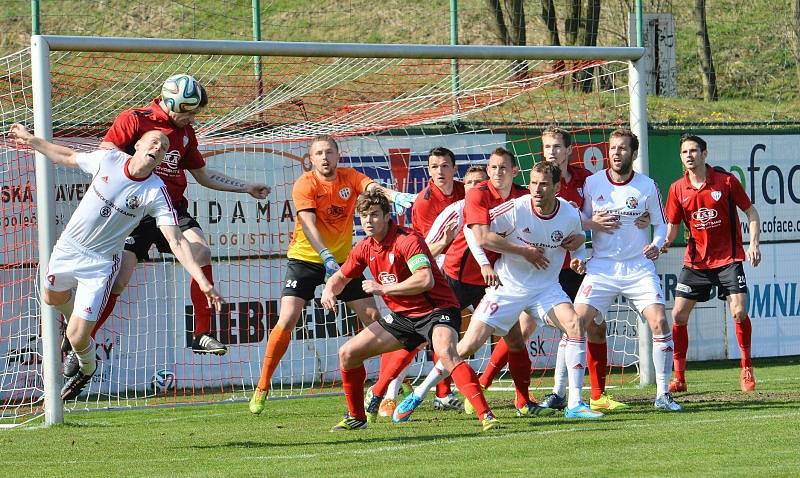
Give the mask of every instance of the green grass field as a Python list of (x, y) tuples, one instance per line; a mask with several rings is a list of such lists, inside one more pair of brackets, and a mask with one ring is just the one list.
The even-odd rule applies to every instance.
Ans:
[(568, 421), (562, 418), (515, 418), (510, 391), (491, 392), (488, 397), (502, 423), (502, 428), (482, 434), (474, 417), (452, 412), (435, 412), (425, 403), (408, 424), (396, 425), (384, 420), (362, 431), (329, 433), (345, 408), (343, 396), (269, 401), (266, 413), (257, 417), (250, 414), (245, 403), (139, 410), (72, 413), (65, 416), (66, 425), (48, 428), (32, 426), (0, 432), (1, 476), (321, 476), (552, 476), (796, 476), (800, 470), (800, 377), (797, 373), (800, 357), (756, 360), (758, 392), (746, 395), (738, 391), (738, 371), (736, 362), (690, 363), (689, 392), (677, 397), (685, 407), (684, 413), (668, 414), (656, 412), (652, 406), (653, 389), (616, 388), (613, 395), (631, 403), (631, 409), (594, 422)]

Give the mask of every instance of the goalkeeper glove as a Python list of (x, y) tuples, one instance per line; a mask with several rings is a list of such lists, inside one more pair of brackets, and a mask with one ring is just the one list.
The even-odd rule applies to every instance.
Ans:
[(329, 278), (339, 270), (340, 268), (333, 255), (326, 247), (319, 252), (320, 257), (323, 261), (323, 264), (325, 268), (325, 281)]
[(417, 196), (416, 194), (404, 193), (400, 192), (396, 192), (392, 199), (393, 205), (393, 209), (396, 214), (402, 214), (406, 209), (411, 207)]

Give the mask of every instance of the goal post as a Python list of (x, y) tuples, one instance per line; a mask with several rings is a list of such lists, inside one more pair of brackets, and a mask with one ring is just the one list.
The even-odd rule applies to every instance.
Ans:
[[(449, 131), (470, 133), (470, 141), (454, 140), (456, 154), (480, 159), (489, 146), (510, 144), (533, 162), (537, 156), (532, 138), (547, 124), (560, 123), (589, 138), (589, 143), (603, 143), (592, 130), (595, 120), (591, 109), (613, 104), (614, 111), (596, 123), (604, 130), (625, 121), (641, 140), (637, 170), (647, 172), (647, 121), (640, 59), (645, 49), (621, 47), (551, 47), (351, 44), (42, 36), (31, 37), (33, 119), (35, 135), (52, 139), (56, 120), (62, 129), (56, 139), (79, 138), (68, 144), (86, 149), (99, 144), (98, 131), (83, 132), (80, 125), (108, 124), (111, 115), (131, 106), (142, 106), (166, 67), (197, 69), (200, 81), (214, 84), (225, 106), (197, 130), (207, 154), (235, 151), (249, 158), (247, 163), (230, 162), (226, 174), (258, 177), (281, 184), (273, 203), (253, 205), (261, 216), (285, 215), (294, 171), (304, 163), (299, 145), (318, 132), (341, 137), (365, 171), (374, 169), (383, 181), (401, 181), (413, 193), (408, 167), (417, 152), (395, 147), (389, 132), (399, 130), (421, 144), (434, 144)], [(238, 336), (227, 343), (242, 343), (246, 333), (263, 338), (266, 330), (250, 320), (253, 314), (275, 315), (274, 302), (265, 301), (282, 279), (279, 248), (261, 247), (259, 259), (242, 259), (243, 244), (234, 245), (218, 243), (219, 260), (227, 265), (219, 280), (243, 297), (226, 312), (229, 321), (239, 320)], [(108, 77), (119, 82), (118, 96), (130, 95), (135, 103), (112, 103), (108, 111), (98, 102), (87, 102), (85, 120), (63, 104), (73, 90), (78, 92), (82, 67), (88, 82), (97, 79), (91, 56), (74, 63), (70, 85), (53, 84), (52, 61), (59, 62), (59, 55), (111, 54), (103, 60), (112, 64), (130, 53), (132, 63), (144, 55), (160, 56), (180, 55), (191, 59), (172, 63), (147, 57), (157, 74), (133, 68), (110, 72)], [(128, 318), (117, 322), (135, 333), (138, 319), (157, 310), (179, 318), (185, 307), (188, 283), (169, 261), (146, 268), (141, 286), (129, 295)], [(41, 321), (45, 424), (63, 421), (60, 385), (59, 318), (53, 309), (42, 304)], [(260, 349), (254, 346), (228, 360), (229, 371), (218, 370), (212, 359), (202, 361), (210, 370), (200, 383), (199, 390), (251, 389), (253, 368), (260, 368)], [(302, 356), (289, 362), (286, 378), (297, 372), (305, 377), (307, 362), (319, 364), (306, 380), (313, 384), (330, 381), (336, 349), (344, 336), (338, 335), (320, 350), (314, 347), (291, 349)], [(59, 229), (56, 218), (60, 211), (52, 194), (36, 194), (40, 282)], [(249, 98), (245, 106), (237, 103), (242, 97), (235, 89), (247, 81), (229, 74), (240, 57), (251, 68), (254, 55), (275, 60), (264, 65), (265, 77), (272, 66), (276, 81), (263, 87), (264, 97)], [(148, 370), (184, 360), (153, 336), (152, 329), (141, 329), (132, 344), (146, 343)], [(59, 172), (42, 155), (36, 155), (36, 183), (38, 192), (57, 190)], [(584, 97), (561, 84), (576, 72), (603, 70), (609, 73), (594, 75), (596, 93)], [(278, 232), (268, 225), (252, 231), (233, 221), (224, 237), (241, 241), (288, 232), (284, 224)], [(353, 326), (352, 321), (341, 319), (331, 324), (324, 315), (317, 330), (296, 330), (295, 338)], [(242, 200), (206, 196), (210, 222), (217, 216), (212, 206), (228, 200), (233, 216), (250, 206)], [(332, 58), (330, 64), (296, 62), (299, 80), (285, 80), (283, 69), (291, 58)], [(653, 381), (652, 363), (640, 348), (639, 375), (643, 384)], [(463, 61), (457, 98), (453, 95), (449, 61)], [(509, 62), (538, 61), (525, 72), (504, 69)], [(650, 347), (649, 329), (639, 326), (639, 348)], [(293, 114), (269, 112), (270, 104), (291, 106)], [(97, 395), (118, 397), (120, 387), (100, 388)], [(548, 113), (529, 112), (528, 108), (557, 102)], [(375, 150), (384, 152), (389, 166), (377, 165)], [(395, 85), (392, 80), (407, 71), (408, 85)], [(182, 341), (183, 332), (172, 330), (171, 346)], [(275, 159), (255, 165), (266, 153), (290, 159)], [(149, 379), (131, 375), (134, 389)], [(329, 114), (323, 110), (335, 100), (344, 98)], [(53, 87), (58, 87), (61, 103), (53, 104)], [(155, 301), (141, 311), (135, 300)], [(73, 103), (79, 106), (87, 94), (79, 91)], [(406, 169), (404, 180), (395, 175), (395, 166)], [(567, 104), (572, 101), (582, 104), (580, 112)], [(553, 88), (554, 93), (536, 93), (541, 88)], [(289, 383), (286, 395), (299, 393)], [(529, 135), (512, 131), (530, 127)], [(627, 75), (622, 96), (623, 86), (615, 83)], [(172, 396), (194, 392), (176, 390)], [(408, 65), (400, 63), (408, 59), (419, 60)], [(161, 285), (168, 281), (175, 291)], [(104, 405), (98, 400), (90, 408)], [(119, 347), (118, 337), (110, 341)]]

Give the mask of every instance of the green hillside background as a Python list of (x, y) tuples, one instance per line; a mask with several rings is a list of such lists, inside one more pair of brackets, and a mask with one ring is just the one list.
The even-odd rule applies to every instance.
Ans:
[[(703, 102), (696, 42), (696, 23), (693, 17), (694, 0), (645, 1), (645, 11), (674, 14), (677, 32), (678, 98), (649, 98), (650, 123), (681, 125), (729, 126), (751, 123), (772, 127), (796, 127), (800, 122), (800, 82), (792, 46), (794, 40), (792, 0), (711, 0), (707, 2), (707, 15), (721, 101)], [(260, 0), (261, 39), (281, 41), (307, 41), (448, 44), (450, 29), (449, 0), (278, 0), (274, 1)], [(139, 0), (40, 0), (41, 32), (47, 34), (248, 40), (253, 38), (253, 2), (249, 0), (162, 0), (158, 2)], [(31, 2), (27, 0), (0, 0), (0, 53), (7, 54), (27, 47), (31, 32)], [(460, 0), (458, 20), (460, 44), (498, 44), (493, 25), (493, 18), (485, 0)], [(625, 46), (629, 35), (628, 17), (635, 0), (603, 0), (598, 44), (604, 46)], [(541, 18), (542, 2), (525, 1), (528, 45), (547, 45), (545, 25)], [(571, 3), (567, 0), (554, 0), (562, 41), (564, 23)]]

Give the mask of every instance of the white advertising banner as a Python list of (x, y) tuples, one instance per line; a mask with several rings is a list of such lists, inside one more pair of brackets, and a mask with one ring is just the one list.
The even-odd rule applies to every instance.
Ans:
[[(734, 174), (740, 181), (749, 197), (758, 210), (762, 219), (761, 241), (788, 240), (800, 241), (800, 162), (798, 162), (797, 148), (800, 143), (800, 135), (787, 135), (771, 134), (767, 135), (702, 135), (708, 144), (709, 154), (707, 160), (710, 165), (722, 167)], [(744, 242), (749, 240), (748, 225), (743, 214), (739, 214)]]

